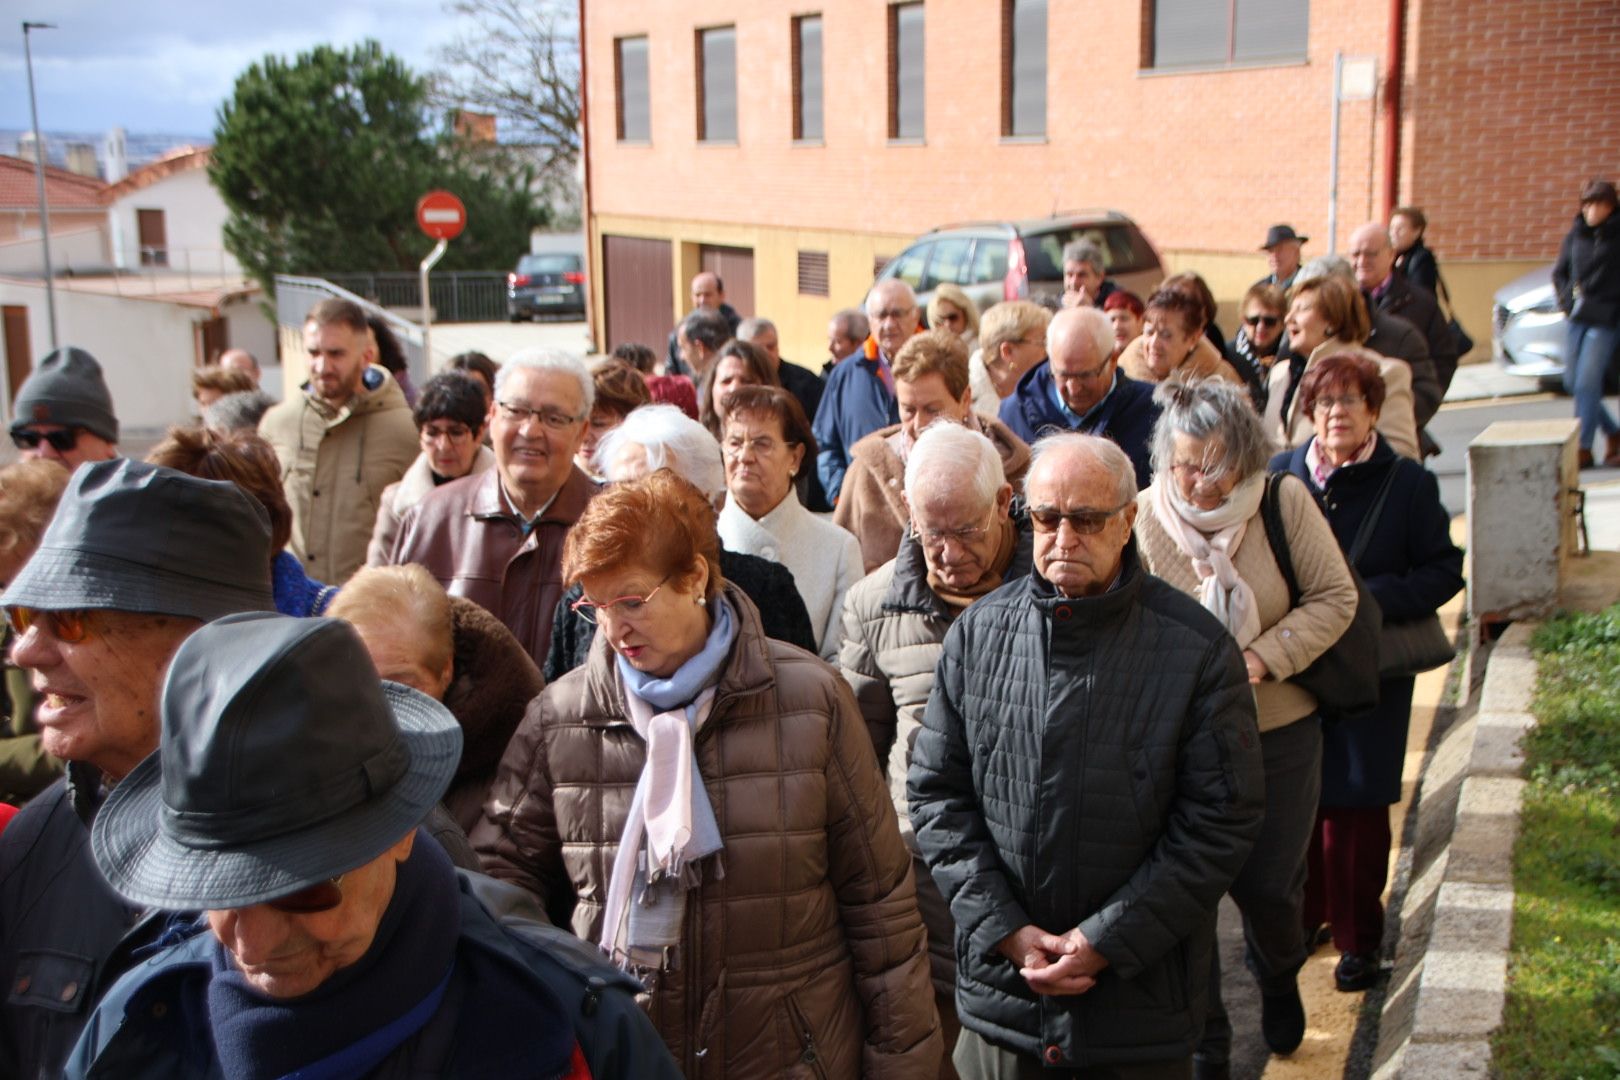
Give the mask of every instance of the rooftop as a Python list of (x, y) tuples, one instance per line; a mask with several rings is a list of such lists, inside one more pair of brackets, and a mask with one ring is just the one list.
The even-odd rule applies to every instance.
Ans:
[[(102, 205), (101, 196), (106, 185), (100, 179), (82, 176), (53, 166), (44, 169), (47, 205), (57, 209), (97, 209)], [(35, 165), (31, 160), (0, 154), (0, 210), (38, 210), (38, 196)]]

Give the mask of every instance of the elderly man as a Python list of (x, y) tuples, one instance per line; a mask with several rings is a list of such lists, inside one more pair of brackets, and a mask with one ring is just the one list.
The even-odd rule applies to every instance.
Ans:
[(161, 703), (162, 752), (147, 759), (111, 795), (92, 837), (97, 864), (113, 889), (133, 903), (203, 917), (171, 928), (167, 946), (114, 986), (86, 1029), (65, 1074), (70, 1077), (678, 1076), (661, 1042), (633, 1000), (639, 984), (537, 922), (524, 898), (482, 876), (459, 873), (418, 827), (451, 781), (461, 750), (461, 732), (446, 708), (413, 689), (379, 680), (355, 631), (340, 621), (254, 614), (224, 618), (200, 630), (177, 652)]
[(1059, 312), (1048, 324), (1046, 339), (1047, 361), (1033, 368), (1020, 380), (1013, 395), (1002, 403), (1001, 420), (1028, 444), (1050, 433), (1072, 431), (1103, 436), (1117, 443), (1127, 453), (1135, 468), (1138, 485), (1150, 483), (1149, 441), (1159, 411), (1153, 400), (1153, 386), (1127, 377), (1113, 357), (1114, 335), (1111, 323), (1100, 309), (1082, 307)]
[[(108, 889), (90, 857), (90, 827), (107, 795), (158, 745), (157, 704), (166, 669), (179, 644), (205, 622), (230, 613), (272, 609), (270, 524), (264, 507), (234, 484), (201, 480), (160, 467), (121, 459), (85, 465), (74, 474), (37, 551), (0, 598), (17, 633), (11, 661), (32, 671), (43, 749), (67, 761), (67, 775), (32, 800), (0, 836), (0, 984), (8, 996), (0, 1015), (0, 1077), (56, 1078), (98, 997), (131, 959), (120, 943), (140, 913)], [(157, 928), (145, 925), (130, 942), (150, 940)]]
[(260, 384), (262, 374), (260, 365), (252, 353), (244, 349), (232, 348), (221, 353), (217, 361), (219, 367), (228, 371), (238, 371), (248, 376), (256, 389)]
[(548, 650), (554, 607), (562, 591), (560, 563), (564, 538), (598, 488), (574, 463), (594, 400), (594, 380), (579, 357), (551, 350), (533, 349), (517, 352), (498, 370), (489, 424), (495, 459), (494, 469), (449, 482), (427, 495), (402, 518), (390, 562), (422, 564), (452, 596), (464, 596), (497, 615), (539, 666)]
[(1100, 308), (1109, 296), (1119, 288), (1116, 282), (1106, 277), (1107, 265), (1103, 251), (1097, 243), (1089, 239), (1083, 238), (1071, 241), (1065, 245), (1062, 252), (1064, 289), (1061, 300), (1061, 308), (1088, 307)]
[(784, 362), (780, 352), (778, 330), (771, 320), (762, 317), (742, 320), (737, 329), (737, 339), (754, 343), (765, 352), (782, 385), (799, 401), (807, 417), (815, 416), (825, 388), (822, 379), (808, 369), (790, 361)]
[(1108, 439), (1064, 433), (1038, 443), (1024, 490), (1033, 527), (1033, 573), (974, 603), (949, 629), (907, 778), (915, 837), (956, 923), (958, 1039), (953, 1061), (964, 1079), (1042, 1075), (1042, 1067), (1074, 1076), (1187, 1077), (1202, 1024), (1216, 904), (1247, 858), (1261, 825), (1263, 784), (1255, 706), (1242, 658), (1229, 633), (1195, 601), (1142, 570), (1132, 537), (1136, 487), (1129, 458)]
[(864, 311), (856, 308), (847, 308), (836, 313), (828, 323), (828, 358), (824, 363), (820, 373), (824, 380), (836, 365), (853, 354), (866, 339), (870, 331), (869, 322)]
[(842, 494), (832, 520), (854, 534), (861, 544), (865, 570), (868, 574), (894, 558), (911, 518), (902, 489), (909, 456), (924, 429), (939, 421), (964, 425), (989, 437), (996, 447), (1006, 477), (1014, 485), (1021, 481), (1029, 460), (1028, 446), (1001, 421), (982, 419), (973, 411), (966, 346), (956, 333), (936, 329), (916, 335), (900, 349), (892, 369), (900, 423), (872, 433), (855, 443)]
[[(726, 302), (723, 282), (717, 273), (703, 271), (694, 276), (689, 286), (693, 311), (703, 310), (719, 314), (727, 325), (724, 335), (713, 348), (718, 349), (720, 345), (736, 336), (741, 315)], [(695, 379), (703, 372), (689, 366), (679, 339), (683, 323), (678, 325), (669, 334), (664, 375), (683, 374)]]
[(679, 369), (666, 368), (666, 374), (686, 374), (695, 382), (701, 379), (715, 361), (717, 353), (734, 337), (734, 329), (718, 311), (699, 307), (684, 318), (677, 328), (677, 344), (681, 365)]
[(1413, 286), (1395, 265), (1396, 253), (1385, 228), (1375, 222), (1361, 226), (1351, 234), (1349, 256), (1356, 277), (1370, 308), (1405, 320), (1423, 334), (1443, 395), (1454, 377), (1459, 358), (1454, 336), (1434, 297), (1425, 290)]
[(89, 352), (69, 345), (55, 350), (43, 359), (17, 392), (10, 432), (13, 441), (24, 457), (54, 461), (71, 470), (88, 461), (101, 461), (116, 458), (119, 427), (101, 367)]
[(1291, 224), (1277, 224), (1270, 227), (1260, 249), (1266, 252), (1269, 272), (1255, 284), (1273, 285), (1285, 292), (1295, 283), (1295, 276), (1300, 268), (1302, 246), (1310, 237), (1297, 235)]
[(312, 308), (303, 326), (303, 341), (310, 362), (310, 378), (303, 393), (268, 410), (258, 430), (274, 449), (282, 467), (285, 493), (294, 517), (289, 548), (312, 578), (339, 586), (364, 564), (382, 494), (388, 486), (400, 480), (418, 454), (418, 437), (404, 393), (386, 369), (376, 364), (376, 351), (363, 308), (344, 299), (327, 299)]
[(826, 390), (811, 427), (818, 446), (816, 469), (826, 495), (836, 505), (853, 444), (871, 432), (899, 422), (891, 365), (897, 352), (919, 329), (920, 315), (914, 291), (906, 282), (891, 278), (878, 283), (867, 296), (866, 312), (872, 331), (862, 344), (828, 376)]
[(844, 599), (844, 637), (838, 661), (873, 735), (880, 762), (887, 761), (891, 789), (903, 835), (914, 857), (919, 907), (926, 926), (938, 1007), (949, 1039), (955, 1034), (953, 999), (955, 983), (954, 927), (948, 906), (921, 859), (906, 811), (906, 776), (946, 634), (956, 617), (977, 599), (1030, 572), (1031, 549), (1027, 523), (1009, 516), (1014, 486), (1006, 481), (1000, 450), (983, 435), (958, 425), (940, 424), (923, 431), (906, 461), (904, 494), (911, 527), (896, 556), (851, 588)]

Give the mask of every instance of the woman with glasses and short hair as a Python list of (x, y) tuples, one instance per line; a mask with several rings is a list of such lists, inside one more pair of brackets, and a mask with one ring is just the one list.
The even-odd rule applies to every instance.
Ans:
[(1239, 330), (1228, 346), (1228, 358), (1244, 377), (1257, 410), (1264, 410), (1266, 385), (1271, 366), (1276, 360), (1283, 332), (1286, 301), (1282, 290), (1275, 285), (1263, 282), (1250, 286), (1242, 300)]
[(721, 577), (715, 520), (705, 495), (666, 469), (605, 490), (587, 507), (566, 538), (562, 578), (584, 587), (576, 608), (601, 626), (585, 665), (548, 686), (534, 702), (507, 749), (474, 841), (490, 874), (530, 890), (554, 917), (645, 982), (645, 1007), (685, 1075), (747, 1078), (790, 1075), (935, 1077), (943, 1050), (908, 854), (855, 699), (835, 671), (802, 650), (764, 637), (755, 604)]
[[(1266, 807), (1263, 830), (1230, 893), (1243, 915), (1248, 959), (1261, 989), (1263, 1034), (1273, 1053), (1286, 1054), (1299, 1047), (1306, 1019), (1295, 978), (1308, 955), (1302, 919), (1307, 856), (1321, 787), (1322, 733), (1316, 698), (1290, 680), (1334, 644), (1350, 624), (1357, 605), (1356, 587), (1331, 529), (1305, 484), (1288, 477), (1279, 486), (1281, 516), (1301, 595), (1293, 603), (1262, 517), (1271, 447), (1243, 388), (1216, 380), (1164, 383), (1154, 396), (1163, 409), (1152, 439), (1153, 483), (1139, 495), (1136, 536), (1143, 567), (1197, 599), (1230, 631), (1241, 650), (1255, 693), (1265, 774)], [(1231, 1028), (1220, 1002), (1218, 961), (1209, 984), (1211, 1006), (1199, 1058), (1212, 1068), (1230, 1060)]]

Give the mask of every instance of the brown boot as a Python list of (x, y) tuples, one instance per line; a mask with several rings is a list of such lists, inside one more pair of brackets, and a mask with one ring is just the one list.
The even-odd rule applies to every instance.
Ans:
[(1594, 458), (1591, 450), (1583, 447), (1578, 450), (1578, 467), (1582, 470), (1592, 468), (1594, 464)]
[(1605, 455), (1602, 464), (1607, 467), (1620, 467), (1620, 433), (1605, 435)]

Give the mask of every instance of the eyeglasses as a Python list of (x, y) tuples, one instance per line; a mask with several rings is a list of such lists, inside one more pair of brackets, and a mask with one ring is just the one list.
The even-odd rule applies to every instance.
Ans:
[(1031, 520), (1036, 531), (1044, 533), (1057, 533), (1062, 522), (1067, 522), (1075, 533), (1082, 535), (1090, 535), (1098, 533), (1104, 528), (1109, 520), (1136, 500), (1132, 499), (1108, 510), (1086, 508), (1069, 511), (1063, 511), (1049, 507), (1033, 508), (1029, 511)]
[(265, 902), (266, 906), (280, 912), (292, 914), (314, 914), (333, 910), (343, 903), (343, 894), (341, 883), (345, 874), (326, 880), (282, 897)]
[(1101, 377), (1111, 366), (1112, 360), (1108, 359), (1098, 366), (1089, 370), (1074, 372), (1066, 372), (1052, 369), (1051, 374), (1054, 379), (1065, 381), (1089, 381)]
[(756, 457), (767, 457), (786, 444), (768, 436), (751, 439), (728, 438), (723, 445), (723, 453), (734, 460), (741, 458), (747, 450), (751, 449)]
[(420, 440), (425, 443), (433, 443), (443, 438), (453, 444), (460, 444), (469, 440), (472, 435), (472, 431), (464, 425), (457, 424), (441, 427), (423, 426), (419, 432)]
[(1187, 463), (1172, 463), (1169, 467), (1171, 473), (1179, 478), (1192, 477), (1198, 480), (1217, 482), (1225, 475), (1226, 467)]
[(926, 550), (937, 551), (941, 549), (949, 542), (954, 542), (959, 546), (975, 543), (983, 538), (991, 531), (992, 523), (950, 530), (918, 529), (913, 521), (912, 530)]
[(1366, 396), (1359, 394), (1344, 394), (1335, 396), (1322, 395), (1316, 398), (1313, 404), (1313, 411), (1319, 414), (1327, 414), (1336, 405), (1347, 411), (1352, 410), (1366, 402)]
[(66, 453), (75, 448), (80, 432), (80, 428), (65, 428), (44, 432), (27, 429), (14, 429), (11, 433), (12, 440), (17, 449), (28, 450), (36, 449), (43, 440), (59, 453)]
[(497, 402), (503, 420), (520, 426), (532, 419), (537, 420), (550, 431), (563, 431), (584, 418), (553, 408), (545, 408), (537, 409), (506, 402)]
[(603, 615), (634, 620), (639, 617), (668, 580), (667, 576), (646, 596), (627, 595), (602, 603), (591, 602), (583, 597), (571, 604), (570, 608), (588, 622), (598, 625)]
[(24, 635), (34, 624), (41, 624), (57, 639), (70, 644), (80, 643), (88, 636), (90, 611), (80, 609), (48, 611), (18, 606), (7, 608), (7, 615), (10, 625), (17, 635)]
[(1244, 317), (1242, 321), (1250, 327), (1262, 325), (1268, 328), (1274, 327), (1279, 324), (1281, 320), (1279, 316), (1269, 315), (1253, 315)]
[(915, 306), (905, 308), (887, 308), (871, 314), (872, 321), (877, 322), (888, 320), (900, 320), (910, 316), (916, 311)]

